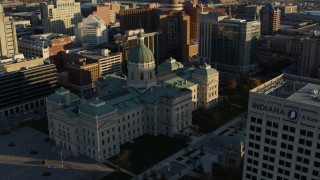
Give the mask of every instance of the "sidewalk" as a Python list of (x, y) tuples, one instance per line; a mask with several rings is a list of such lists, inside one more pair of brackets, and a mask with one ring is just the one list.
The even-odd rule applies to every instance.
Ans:
[[(136, 177), (137, 175), (126, 169), (122, 168), (120, 168), (120, 171), (122, 171), (132, 176), (132, 177)], [(107, 160), (105, 162), (109, 164), (115, 168), (116, 169), (118, 169), (118, 165), (115, 164)]]
[[(194, 141), (188, 146), (189, 150), (189, 151), (193, 149), (199, 149), (201, 145), (203, 145), (207, 143), (207, 141), (210, 141), (212, 137), (216, 137), (223, 131), (233, 125), (242, 120), (242, 118), (245, 114), (246, 113), (242, 113), (242, 114), (235, 118), (230, 121), (209, 134), (205, 134), (198, 138)], [(135, 180), (136, 179), (143, 179), (143, 175), (146, 173), (147, 173), (152, 170), (154, 170), (156, 171), (160, 169), (165, 165), (176, 160), (179, 157), (186, 153), (185, 150), (186, 149), (183, 149), (179, 151), (165, 159), (151, 167), (145, 171), (136, 176)]]

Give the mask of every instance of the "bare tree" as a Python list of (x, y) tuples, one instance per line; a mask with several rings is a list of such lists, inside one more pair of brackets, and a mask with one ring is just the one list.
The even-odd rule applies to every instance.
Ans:
[(131, 152), (130, 150), (125, 150), (121, 152), (118, 154), (118, 169), (119, 173), (121, 170), (121, 166), (122, 168), (123, 164), (128, 163), (129, 159), (129, 156)]

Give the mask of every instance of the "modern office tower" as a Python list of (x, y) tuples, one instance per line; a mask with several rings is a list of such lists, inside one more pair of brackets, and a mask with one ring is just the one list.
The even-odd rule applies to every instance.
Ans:
[(245, 7), (245, 19), (248, 21), (256, 21), (256, 20), (260, 21), (260, 9), (263, 7), (256, 5), (249, 5)]
[(254, 73), (257, 69), (257, 56), (258, 40), (260, 36), (260, 22), (256, 21), (247, 22), (246, 20), (232, 19), (220, 16), (214, 13), (201, 13), (199, 19), (200, 17), (199, 46), (199, 60), (203, 63), (209, 63), (220, 71), (232, 73)]
[(320, 65), (320, 39), (316, 38), (306, 38), (302, 40), (301, 39), (300, 45), (299, 56), (297, 70), (297, 74), (301, 76), (316, 78), (319, 76), (318, 71), (319, 73)]
[(76, 46), (75, 45), (75, 36), (68, 36), (60, 34), (51, 33), (48, 33), (44, 34), (34, 35), (28, 36), (24, 36), (21, 38), (19, 38), (18, 44), (20, 53), (24, 54), (25, 57), (30, 58), (43, 57), (44, 60), (53, 63), (57, 66), (58, 69), (61, 69), (63, 66), (59, 53), (70, 47)]
[[(57, 81), (57, 72), (55, 65), (45, 65), (33, 67), (23, 70), (15, 72), (7, 73), (3, 75), (0, 75), (0, 119), (6, 117), (11, 116), (18, 113), (31, 110), (45, 106), (45, 99), (47, 95), (52, 93), (56, 89)], [(19, 66), (19, 64), (25, 62), (18, 62), (10, 64), (14, 66)]]
[(90, 14), (98, 16), (104, 21), (107, 26), (111, 21), (110, 22), (110, 17), (112, 12), (109, 11), (111, 10), (110, 8), (111, 6), (110, 5), (106, 5), (94, 4), (86, 3), (81, 5), (81, 13), (83, 17), (88, 17)]
[(14, 21), (9, 18), (10, 17), (5, 16), (5, 14), (3, 10), (3, 6), (1, 4), (0, 7), (0, 59), (8, 57), (10, 57), (13, 55), (18, 53), (18, 49), (16, 33), (16, 29)]
[(265, 83), (250, 91), (249, 96), (247, 127), (246, 135), (245, 158), (243, 170), (243, 180), (282, 179), (294, 180), (297, 179), (319, 179), (320, 155), (319, 125), (320, 101), (320, 80), (284, 74)]
[[(97, 82), (98, 92), (98, 96), (89, 100), (85, 100), (65, 89), (60, 89), (46, 99), (47, 104), (48, 126), (50, 138), (54, 139), (56, 146), (54, 149), (61, 150), (63, 149), (74, 156), (85, 155), (100, 162), (104, 161), (111, 156), (117, 155), (120, 151), (120, 145), (131, 141), (145, 134), (149, 134), (154, 136), (163, 135), (172, 137), (179, 134), (189, 135), (189, 129), (192, 124), (193, 98), (193, 92), (191, 88), (197, 91), (197, 88), (202, 89), (202, 85), (188, 79), (183, 80), (182, 78), (193, 77), (204, 80), (203, 85), (209, 85), (207, 89), (213, 92), (219, 90), (213, 88), (214, 83), (218, 82), (218, 72), (212, 68), (206, 66), (200, 69), (188, 69), (187, 75), (181, 77), (171, 74), (171, 82), (169, 77), (164, 81), (159, 82), (155, 74), (155, 61), (153, 57), (153, 53), (143, 44), (144, 43), (142, 31), (138, 37), (138, 44), (130, 53), (128, 63), (129, 76), (125, 78), (114, 75), (102, 78)], [(177, 84), (170, 86), (169, 83)]]
[[(185, 12), (183, 10), (183, 5), (176, 0), (171, 0), (166, 4), (161, 4), (159, 9), (129, 9), (120, 11), (120, 18), (121, 32), (124, 33), (124, 31), (133, 29), (142, 28), (147, 32), (159, 32), (159, 46), (162, 51), (159, 54), (159, 59), (162, 60), (173, 57), (182, 62), (187, 62), (193, 57), (197, 56), (198, 52), (198, 46), (196, 41), (191, 41), (191, 31), (190, 33), (191, 21), (190, 16)], [(197, 15), (194, 13), (190, 13), (194, 16)], [(196, 21), (195, 16), (192, 20)], [(196, 37), (193, 31), (194, 39)], [(195, 30), (198, 27), (194, 27)]]
[(153, 9), (122, 9), (124, 10), (120, 10), (119, 14), (120, 18), (120, 31), (121, 33), (125, 33), (125, 31), (134, 29), (141, 28), (148, 32), (148, 31), (152, 31), (155, 30), (155, 23), (156, 23), (154, 18), (155, 14)]
[(67, 35), (74, 35), (74, 26), (80, 22), (81, 22), (81, 20), (80, 3), (73, 0), (54, 0), (47, 4), (42, 4), (42, 17), (43, 29), (44, 33), (57, 33)]
[(213, 23), (217, 23), (222, 20), (228, 17), (226, 16), (222, 16), (218, 13), (212, 13), (208, 12), (210, 13), (203, 13), (199, 14), (199, 29), (198, 33), (199, 38), (198, 45), (199, 49), (198, 51), (198, 55), (200, 63), (206, 63), (210, 64), (212, 57), (211, 59), (212, 49), (212, 45), (211, 41), (212, 37), (212, 25)]
[(222, 14), (220, 15), (225, 15), (226, 13), (225, 8), (208, 8), (196, 6), (195, 4), (188, 3), (186, 2), (184, 6), (184, 10), (190, 17), (190, 39), (193, 40), (197, 41), (198, 39), (199, 20), (199, 14), (202, 12), (216, 12)]
[(269, 3), (261, 8), (260, 12), (261, 30), (261, 35), (275, 35), (280, 28), (280, 24), (281, 10), (277, 9), (275, 9), (271, 3)]
[(108, 28), (103, 20), (99, 17), (95, 15), (89, 15), (88, 17), (83, 19), (82, 22), (78, 23), (75, 27), (75, 35), (77, 39), (77, 42), (83, 43), (84, 46), (89, 47), (94, 47), (104, 43), (108, 43)]
[(192, 48), (192, 43), (190, 40), (190, 16), (183, 11), (168, 10), (170, 11), (162, 11), (159, 17), (159, 28), (161, 32), (160, 48), (165, 52), (160, 54), (160, 59), (164, 59), (172, 57), (182, 62), (188, 62), (190, 57), (198, 54), (198, 49), (196, 44), (195, 48)]
[(159, 9), (128, 9), (120, 11), (120, 16), (121, 32), (123, 33), (127, 30), (142, 28), (147, 32), (159, 32), (159, 47), (163, 50), (159, 54), (159, 59), (163, 60), (170, 57), (174, 57), (179, 61), (187, 62), (191, 58), (197, 56), (198, 52), (198, 46), (197, 42), (198, 38), (198, 14), (203, 11), (204, 12), (218, 12), (225, 15), (225, 8), (218, 8), (214, 9), (208, 8), (203, 8), (196, 6), (193, 4), (185, 5), (185, 7), (181, 4), (174, 0), (170, 0), (167, 4), (161, 4)]

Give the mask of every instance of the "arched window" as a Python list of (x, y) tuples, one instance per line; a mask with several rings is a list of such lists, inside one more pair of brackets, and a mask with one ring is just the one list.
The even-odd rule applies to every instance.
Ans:
[(131, 79), (134, 80), (134, 75), (132, 71), (131, 74)]
[(143, 73), (140, 73), (140, 80), (143, 80), (144, 78)]

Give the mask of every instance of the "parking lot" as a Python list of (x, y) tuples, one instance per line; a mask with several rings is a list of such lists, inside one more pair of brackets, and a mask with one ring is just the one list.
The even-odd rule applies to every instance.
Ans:
[(60, 155), (52, 152), (53, 142), (48, 139), (48, 136), (38, 131), (31, 128), (23, 128), (0, 136), (0, 179), (4, 179), (8, 180), (17, 179), (33, 180), (48, 179), (70, 180), (75, 179), (99, 179), (107, 175), (113, 171), (111, 169), (90, 159), (83, 156), (65, 159), (63, 169), (61, 165)]

